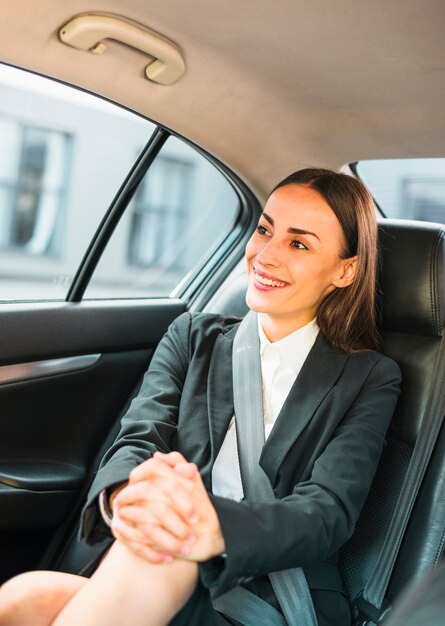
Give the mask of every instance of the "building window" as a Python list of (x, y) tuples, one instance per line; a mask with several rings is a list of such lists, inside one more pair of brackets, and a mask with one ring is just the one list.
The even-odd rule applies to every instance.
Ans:
[(192, 188), (193, 180), (194, 166), (192, 162), (167, 156), (159, 156), (140, 185), (135, 195), (131, 209), (131, 219), (128, 252), (128, 260), (131, 265), (143, 267), (167, 268), (177, 271), (182, 270), (182, 255), (177, 254), (176, 246), (182, 239), (183, 230), (187, 228), (186, 220)]
[(33, 255), (59, 255), (61, 247), (63, 216), (67, 190), (71, 137), (65, 133), (24, 124), (5, 118), (0, 121), (0, 131), (5, 140), (5, 148), (0, 155), (0, 244), (2, 248), (15, 249)]

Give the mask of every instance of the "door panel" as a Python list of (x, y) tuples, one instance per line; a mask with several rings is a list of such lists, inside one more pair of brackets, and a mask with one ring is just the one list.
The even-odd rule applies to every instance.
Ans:
[(154, 347), (174, 318), (186, 309), (184, 303), (176, 299), (159, 298), (151, 300), (144, 299), (131, 301), (123, 300), (84, 301), (80, 303), (59, 302), (20, 304), (0, 304), (0, 365), (10, 364), (83, 354), (92, 354), (117, 350), (127, 350)]
[[(171, 321), (186, 309), (184, 302), (166, 297), (173, 292), (200, 310), (239, 260), (240, 250), (253, 228), (260, 210), (257, 200), (233, 174), (199, 150), (144, 119), (84, 93), (72, 93), (68, 87), (3, 66), (0, 122), (8, 140), (0, 170), (6, 223), (0, 233), (0, 431), (0, 581), (20, 571), (69, 561), (74, 572), (79, 562), (63, 553), (69, 537), (74, 535), (79, 512), (98, 460), (117, 434), (119, 419), (136, 389), (155, 348)], [(98, 145), (103, 158), (97, 168)]]
[[(38, 566), (51, 547), (52, 556), (62, 549), (54, 538), (65, 536), (76, 523), (81, 504), (97, 462), (99, 453), (136, 388), (157, 344), (173, 319), (186, 309), (180, 300), (159, 299), (148, 301), (120, 301), (15, 305), (0, 307), (0, 372), (7, 373), (0, 385), (0, 549), (0, 581), (20, 571)], [(94, 354), (91, 361), (65, 360)], [(57, 368), (68, 364), (69, 368), (60, 372)]]

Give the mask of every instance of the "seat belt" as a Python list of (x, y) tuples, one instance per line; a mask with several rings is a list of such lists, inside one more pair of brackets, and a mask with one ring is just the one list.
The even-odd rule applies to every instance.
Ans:
[(391, 613), (391, 607), (385, 598), (389, 583), (414, 504), (443, 423), (445, 412), (445, 358), (445, 338), (442, 338), (438, 353), (435, 371), (437, 380), (443, 384), (436, 384), (431, 391), (427, 402), (418, 435), (392, 518), (378, 557), (377, 562), (363, 591), (359, 594), (353, 604), (359, 615), (354, 622), (354, 626), (370, 626), (374, 624), (380, 624)]
[[(261, 367), (257, 315), (250, 311), (242, 321), (234, 338), (232, 363), (233, 370), (234, 407), (240, 468), (245, 496), (254, 502), (269, 502), (276, 499), (275, 495), (269, 480), (259, 464), (260, 455), (265, 441)], [(239, 621), (245, 626), (271, 626), (287, 624), (291, 626), (317, 626), (317, 620), (310, 593), (304, 573), (301, 567), (270, 573), (269, 578), (285, 618), (268, 603), (241, 586), (227, 592), (214, 601), (214, 607), (220, 612)], [(259, 611), (265, 610), (264, 604), (275, 612), (275, 616), (263, 613), (261, 620), (251, 618), (252, 602), (258, 605)]]

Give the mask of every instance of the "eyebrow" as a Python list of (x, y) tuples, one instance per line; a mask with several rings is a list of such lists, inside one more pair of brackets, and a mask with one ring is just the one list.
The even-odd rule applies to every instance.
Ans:
[[(287, 232), (294, 234), (303, 235), (310, 235), (316, 237), (319, 241), (319, 238), (317, 234), (311, 231), (306, 230), (292, 227), (287, 228)], [(262, 215), (272, 226), (274, 225), (274, 221), (273, 220), (269, 215), (264, 212), (263, 211)]]

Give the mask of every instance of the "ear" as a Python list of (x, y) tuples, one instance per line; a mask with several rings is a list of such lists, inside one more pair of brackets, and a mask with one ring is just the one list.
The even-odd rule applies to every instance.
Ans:
[(356, 273), (358, 257), (354, 256), (346, 259), (343, 259), (340, 266), (340, 270), (337, 277), (333, 282), (334, 285), (339, 288), (343, 288), (348, 286), (353, 283)]

